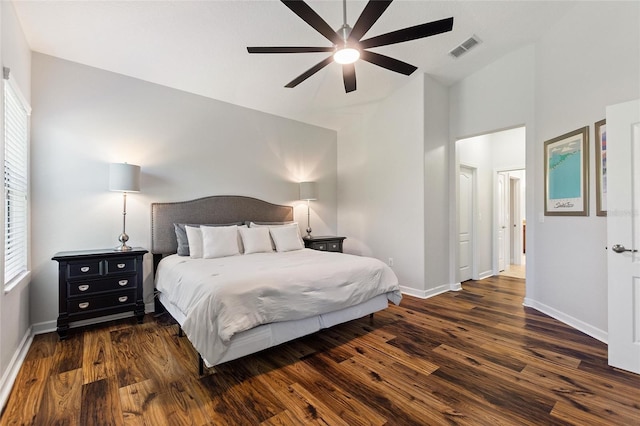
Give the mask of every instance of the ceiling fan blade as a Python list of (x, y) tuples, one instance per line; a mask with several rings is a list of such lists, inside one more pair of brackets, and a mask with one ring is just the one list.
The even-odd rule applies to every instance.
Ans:
[(370, 0), (365, 7), (350, 33), (348, 38), (351, 43), (359, 41), (380, 17), (391, 3), (394, 0)]
[(297, 77), (286, 85), (285, 87), (289, 88), (293, 88), (316, 73), (329, 64), (333, 61), (333, 56), (329, 56), (329, 57), (315, 65)]
[(366, 61), (392, 71), (406, 75), (412, 74), (417, 68), (417, 67), (402, 61), (383, 55), (373, 52), (362, 50), (360, 58)]
[(321, 52), (332, 52), (336, 49), (332, 47), (247, 47), (248, 53), (298, 53)]
[(281, 0), (286, 6), (308, 24), (334, 44), (344, 43), (343, 42), (339, 35), (309, 6), (303, 0)]
[(360, 42), (360, 48), (368, 48), (381, 46), (399, 43), (426, 37), (446, 32), (451, 31), (453, 27), (453, 17), (440, 20), (414, 26), (373, 37)]
[(355, 68), (354, 64), (343, 64), (343, 76), (345, 91), (347, 93), (351, 92), (356, 90), (356, 81)]

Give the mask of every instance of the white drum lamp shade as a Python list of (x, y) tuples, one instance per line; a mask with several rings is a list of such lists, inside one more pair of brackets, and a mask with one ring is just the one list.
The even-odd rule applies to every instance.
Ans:
[(312, 200), (317, 200), (317, 190), (315, 182), (301, 182), (299, 191), (300, 197), (299, 199), (307, 201)]
[(124, 163), (112, 163), (109, 168), (109, 188), (111, 191), (128, 192), (140, 192), (140, 173), (141, 169), (140, 166)]
[(126, 196), (127, 192), (140, 192), (140, 166), (124, 163), (112, 163), (109, 168), (109, 190), (114, 191), (123, 192), (123, 229), (118, 239), (121, 244), (115, 250), (122, 251), (128, 251), (132, 249), (126, 244), (129, 238), (126, 232)]

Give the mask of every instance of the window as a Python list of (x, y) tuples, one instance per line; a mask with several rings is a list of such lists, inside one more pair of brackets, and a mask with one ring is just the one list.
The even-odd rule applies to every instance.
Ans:
[(22, 278), (27, 271), (28, 261), (28, 179), (29, 117), (31, 110), (21, 93), (17, 85), (10, 76), (9, 69), (3, 68), (4, 86), (4, 208), (5, 239), (4, 268), (5, 274), (4, 279), (5, 289), (11, 286)]

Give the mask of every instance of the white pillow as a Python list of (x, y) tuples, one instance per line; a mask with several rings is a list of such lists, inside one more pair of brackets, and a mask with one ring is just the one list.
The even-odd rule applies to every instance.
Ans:
[(275, 226), (268, 229), (278, 252), (285, 252), (303, 249), (304, 245), (299, 236), (299, 230), (297, 226)]
[[(239, 248), (240, 254), (243, 254), (244, 252), (244, 247), (241, 236), (240, 232), (238, 232), (237, 235), (238, 244)], [(249, 226), (245, 225), (238, 225), (238, 231), (243, 228), (245, 229)]]
[[(272, 229), (270, 228), (289, 227), (295, 227), (297, 234), (298, 238), (300, 239), (300, 243), (304, 245), (304, 243), (300, 234), (299, 228), (297, 222), (293, 222), (282, 224), (259, 224), (252, 222), (249, 223), (250, 228), (260, 228), (262, 227)], [(276, 246), (274, 241), (272, 239), (272, 249), (276, 251)]]
[(240, 228), (239, 230), (244, 247), (244, 254), (264, 252), (272, 252), (273, 250), (268, 227), (258, 227), (256, 228)]
[(234, 224), (233, 226), (213, 227), (201, 226), (203, 250), (202, 257), (206, 259), (223, 257), (236, 255), (240, 254), (238, 240), (238, 227)]
[(190, 258), (203, 258), (203, 242), (202, 235), (201, 231), (199, 227), (185, 226), (189, 248), (189, 254)]

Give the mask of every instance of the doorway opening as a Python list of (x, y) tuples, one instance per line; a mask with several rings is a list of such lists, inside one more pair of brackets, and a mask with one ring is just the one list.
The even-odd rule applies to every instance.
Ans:
[(525, 169), (498, 171), (496, 192), (497, 198), (497, 215), (498, 255), (494, 265), (494, 275), (496, 274), (525, 279), (526, 249), (526, 223), (525, 214), (526, 210), (524, 193), (525, 181)]
[(456, 204), (458, 221), (457, 232), (457, 256), (458, 264), (457, 277), (459, 283), (469, 279), (479, 280), (495, 275), (501, 274), (525, 278), (526, 241), (525, 200), (526, 130), (524, 126), (458, 140), (455, 147), (456, 157)]

